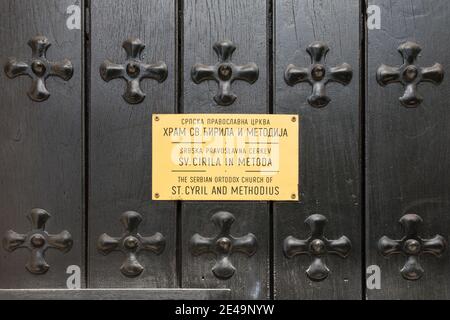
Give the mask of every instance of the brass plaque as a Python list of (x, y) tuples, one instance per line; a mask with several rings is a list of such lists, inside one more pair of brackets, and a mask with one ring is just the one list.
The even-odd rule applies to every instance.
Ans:
[(241, 200), (294, 201), (298, 200), (299, 119), (297, 115), (243, 114), (154, 114), (152, 120), (152, 200)]

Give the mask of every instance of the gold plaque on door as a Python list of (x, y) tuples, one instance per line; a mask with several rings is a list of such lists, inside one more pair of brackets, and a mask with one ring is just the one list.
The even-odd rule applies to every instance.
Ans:
[(154, 114), (152, 120), (152, 200), (227, 200), (294, 201), (298, 200), (299, 119), (297, 115), (243, 114)]

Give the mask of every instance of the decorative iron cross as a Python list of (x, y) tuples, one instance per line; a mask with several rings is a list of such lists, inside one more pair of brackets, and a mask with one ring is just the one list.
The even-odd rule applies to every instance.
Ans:
[(421, 278), (424, 272), (424, 270), (420, 264), (419, 260), (419, 256), (423, 254), (431, 254), (437, 257), (440, 257), (446, 249), (447, 245), (446, 239), (440, 235), (436, 235), (430, 239), (423, 239), (418, 236), (418, 230), (420, 225), (423, 221), (419, 215), (413, 213), (409, 213), (401, 217), (399, 221), (404, 231), (404, 237), (399, 240), (394, 240), (386, 236), (379, 239), (378, 246), (378, 250), (383, 256), (388, 257), (393, 254), (402, 254), (406, 256), (407, 260), (400, 271), (401, 275), (408, 280), (417, 280)]
[(311, 58), (311, 65), (308, 67), (297, 67), (293, 64), (289, 64), (286, 69), (284, 77), (287, 84), (293, 86), (298, 83), (307, 82), (312, 86), (312, 92), (307, 100), (310, 105), (317, 108), (325, 107), (331, 100), (326, 94), (325, 87), (328, 82), (336, 82), (345, 86), (349, 84), (352, 78), (353, 73), (350, 65), (346, 63), (343, 63), (335, 67), (326, 67), (325, 62), (327, 54), (329, 50), (328, 46), (324, 42), (316, 41), (309, 45), (306, 50)]
[(17, 60), (16, 58), (10, 58), (6, 64), (4, 70), (7, 76), (12, 79), (18, 76), (27, 75), (32, 79), (32, 84), (30, 89), (27, 93), (30, 99), (39, 102), (45, 101), (49, 98), (50, 94), (46, 86), (46, 79), (52, 76), (56, 76), (66, 81), (72, 77), (73, 73), (73, 67), (71, 61), (65, 59), (60, 62), (51, 62), (46, 57), (46, 53), (51, 44), (45, 36), (34, 36), (28, 43), (32, 50), (32, 56), (29, 63)]
[(120, 269), (125, 276), (132, 277), (140, 275), (144, 269), (137, 259), (137, 254), (143, 250), (152, 252), (158, 255), (162, 253), (165, 247), (165, 238), (161, 233), (157, 232), (153, 236), (147, 237), (141, 236), (138, 232), (138, 228), (143, 219), (139, 213), (132, 211), (127, 211), (121, 215), (120, 220), (126, 230), (121, 237), (111, 237), (105, 233), (100, 236), (98, 240), (98, 249), (102, 254), (106, 255), (113, 251), (121, 251), (126, 257)]
[(418, 84), (422, 82), (430, 82), (436, 85), (440, 84), (442, 82), (444, 75), (443, 66), (437, 63), (430, 67), (419, 67), (414, 64), (418, 56), (421, 51), (421, 47), (416, 43), (409, 41), (402, 44), (397, 48), (403, 59), (403, 64), (399, 67), (393, 67), (382, 64), (378, 69), (376, 75), (378, 83), (382, 86), (392, 83), (401, 83), (405, 88), (404, 95), (398, 99), (404, 107), (417, 107), (423, 100), (417, 90)]
[(3, 246), (9, 253), (19, 248), (26, 248), (32, 252), (26, 265), (26, 269), (33, 274), (43, 274), (47, 272), (50, 267), (45, 258), (45, 253), (47, 249), (52, 248), (57, 249), (63, 252), (67, 252), (72, 248), (73, 242), (71, 234), (65, 230), (55, 235), (49, 234), (45, 229), (46, 222), (51, 217), (49, 213), (43, 209), (35, 208), (27, 216), (31, 223), (31, 230), (26, 234), (19, 234), (12, 230), (7, 231), (3, 239)]
[(140, 83), (142, 80), (147, 78), (156, 80), (160, 83), (166, 79), (168, 73), (166, 64), (163, 62), (158, 62), (154, 64), (147, 64), (142, 61), (141, 54), (145, 46), (139, 39), (131, 38), (123, 42), (122, 46), (126, 52), (127, 56), (124, 64), (118, 64), (114, 63), (109, 60), (105, 60), (100, 67), (100, 74), (103, 80), (107, 82), (113, 79), (122, 78), (127, 82), (125, 93), (124, 92), (123, 97), (129, 104), (137, 104), (143, 101), (146, 95), (142, 91), (140, 87)]
[(306, 219), (305, 222), (309, 227), (311, 231), (311, 235), (305, 240), (300, 240), (289, 235), (284, 241), (283, 248), (284, 253), (287, 258), (292, 258), (297, 255), (307, 254), (312, 257), (312, 261), (306, 272), (309, 278), (314, 281), (320, 281), (325, 279), (328, 275), (330, 271), (326, 265), (323, 259), (327, 254), (335, 254), (345, 259), (349, 254), (351, 249), (351, 241), (346, 236), (342, 236), (338, 239), (334, 240), (327, 239), (324, 235), (324, 230), (328, 220), (323, 215), (317, 214), (313, 214)]
[(249, 257), (256, 253), (257, 249), (257, 238), (251, 233), (241, 237), (233, 237), (230, 233), (231, 227), (235, 220), (235, 216), (230, 213), (225, 211), (219, 211), (212, 216), (211, 220), (219, 230), (219, 233), (214, 237), (209, 238), (201, 236), (198, 233), (193, 235), (190, 242), (190, 247), (192, 254), (196, 256), (207, 253), (213, 253), (216, 257), (216, 262), (212, 270), (213, 274), (218, 278), (224, 280), (229, 279), (235, 272), (235, 268), (231, 262), (230, 257), (233, 253), (238, 252), (246, 254)]
[(220, 105), (225, 106), (231, 105), (236, 99), (236, 95), (232, 92), (231, 87), (232, 83), (237, 80), (242, 80), (252, 84), (258, 79), (259, 73), (259, 69), (255, 63), (249, 63), (245, 65), (237, 65), (231, 62), (231, 59), (236, 47), (231, 41), (225, 40), (214, 44), (213, 48), (219, 58), (219, 62), (214, 65), (195, 64), (192, 68), (191, 73), (191, 77), (196, 84), (209, 80), (215, 80), (218, 84), (218, 91), (214, 98), (215, 102)]

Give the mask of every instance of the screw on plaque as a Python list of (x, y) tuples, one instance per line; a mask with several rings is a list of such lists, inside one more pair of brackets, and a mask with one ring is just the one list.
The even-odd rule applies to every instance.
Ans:
[(149, 237), (145, 237), (138, 233), (138, 228), (143, 219), (139, 213), (132, 211), (128, 211), (121, 214), (120, 220), (126, 231), (119, 237), (112, 237), (104, 233), (99, 237), (97, 245), (98, 250), (103, 254), (106, 255), (113, 251), (121, 251), (126, 257), (120, 269), (125, 276), (131, 277), (135, 277), (141, 274), (144, 268), (137, 259), (137, 255), (142, 251), (149, 251), (158, 255), (162, 253), (165, 247), (165, 239), (163, 235), (158, 232)]
[(231, 41), (225, 40), (214, 44), (213, 48), (220, 60), (214, 65), (195, 64), (192, 68), (191, 73), (192, 80), (197, 84), (208, 80), (212, 80), (218, 82), (218, 91), (213, 100), (219, 105), (226, 106), (230, 105), (235, 101), (237, 97), (231, 90), (231, 86), (234, 81), (241, 80), (253, 84), (258, 79), (259, 73), (259, 69), (255, 63), (250, 63), (243, 65), (237, 65), (230, 61), (236, 48), (236, 47)]
[(190, 241), (190, 247), (191, 253), (195, 256), (197, 256), (208, 253), (213, 253), (216, 257), (216, 262), (212, 269), (213, 274), (219, 279), (224, 280), (231, 278), (235, 272), (235, 268), (231, 262), (230, 257), (233, 253), (238, 252), (243, 253), (250, 257), (256, 253), (257, 249), (257, 241), (255, 236), (251, 233), (241, 237), (235, 237), (230, 234), (232, 225), (235, 221), (234, 215), (225, 211), (218, 211), (210, 218), (219, 231), (217, 235), (209, 238), (201, 236), (198, 233), (193, 235)]
[(381, 254), (386, 257), (395, 254), (402, 254), (406, 256), (407, 260), (400, 271), (401, 275), (408, 280), (418, 280), (423, 276), (424, 270), (419, 261), (419, 256), (423, 254), (431, 254), (439, 258), (447, 248), (447, 240), (442, 235), (436, 235), (430, 239), (424, 239), (418, 236), (418, 231), (419, 227), (423, 222), (422, 218), (418, 215), (413, 213), (408, 213), (401, 217), (399, 221), (404, 231), (404, 237), (399, 240), (394, 240), (386, 236), (381, 237), (378, 242), (378, 249)]
[(309, 45), (306, 50), (311, 58), (311, 65), (308, 67), (297, 67), (293, 64), (289, 64), (286, 69), (284, 76), (285, 81), (289, 86), (293, 86), (296, 84), (306, 82), (312, 86), (312, 92), (307, 100), (310, 105), (317, 108), (325, 107), (331, 100), (326, 94), (325, 85), (331, 82), (336, 82), (345, 86), (349, 84), (352, 78), (353, 73), (350, 64), (344, 63), (334, 67), (326, 67), (325, 62), (326, 56), (329, 50), (328, 46), (324, 42), (316, 41)]
[(31, 87), (27, 93), (30, 99), (34, 101), (41, 102), (46, 100), (49, 98), (50, 94), (46, 86), (46, 79), (50, 77), (55, 76), (67, 81), (73, 76), (73, 67), (71, 61), (65, 59), (60, 62), (51, 62), (46, 57), (46, 53), (51, 44), (45, 36), (34, 36), (28, 43), (32, 50), (32, 56), (29, 62), (20, 61), (15, 58), (9, 58), (8, 62), (4, 65), (4, 70), (7, 76), (12, 79), (19, 76), (26, 75), (32, 79), (32, 83)]
[(25, 234), (19, 234), (12, 230), (7, 231), (3, 239), (3, 246), (9, 253), (19, 248), (27, 248), (31, 253), (30, 257), (26, 265), (26, 269), (31, 273), (36, 274), (44, 274), (49, 270), (50, 266), (45, 259), (45, 252), (50, 248), (58, 249), (64, 253), (69, 251), (72, 248), (73, 242), (71, 234), (66, 230), (54, 235), (47, 232), (45, 228), (47, 220), (51, 217), (49, 213), (43, 209), (35, 208), (30, 211), (29, 216), (27, 216), (31, 223), (31, 230)]
[(443, 65), (436, 63), (430, 67), (418, 67), (415, 63), (419, 54), (421, 51), (421, 47), (415, 42), (408, 41), (402, 44), (397, 48), (403, 59), (403, 64), (399, 67), (388, 66), (383, 64), (378, 68), (376, 76), (378, 82), (381, 86), (385, 86), (391, 83), (401, 83), (405, 88), (403, 95), (398, 99), (404, 107), (417, 107), (423, 100), (423, 99), (418, 92), (417, 87), (421, 82), (429, 82), (435, 85), (439, 85), (443, 81), (444, 75)]
[(141, 54), (145, 46), (139, 39), (131, 38), (123, 42), (122, 46), (126, 52), (126, 61), (122, 64), (118, 64), (114, 63), (109, 60), (105, 60), (100, 67), (100, 74), (103, 80), (107, 82), (114, 79), (121, 78), (127, 82), (126, 90), (122, 97), (130, 104), (137, 104), (143, 101), (146, 95), (141, 89), (140, 82), (144, 79), (153, 79), (161, 83), (167, 78), (168, 73), (166, 64), (160, 61), (154, 64), (147, 64), (142, 61)]
[(317, 214), (313, 214), (306, 219), (305, 222), (309, 227), (311, 231), (311, 235), (305, 240), (301, 240), (291, 236), (286, 237), (283, 244), (283, 252), (287, 258), (292, 258), (297, 255), (307, 254), (313, 259), (306, 272), (308, 277), (314, 281), (321, 281), (328, 277), (330, 271), (324, 261), (324, 257), (329, 254), (335, 254), (345, 259), (349, 254), (351, 249), (351, 242), (346, 236), (342, 236), (338, 239), (334, 240), (327, 239), (324, 235), (324, 230), (328, 220), (323, 215)]

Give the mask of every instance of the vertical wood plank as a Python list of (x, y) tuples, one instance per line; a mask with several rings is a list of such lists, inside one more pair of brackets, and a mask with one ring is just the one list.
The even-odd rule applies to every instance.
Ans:
[[(83, 6), (82, 1), (70, 0), (45, 0), (41, 1), (23, 0), (11, 1), (1, 0), (0, 5), (0, 63), (1, 67), (0, 76), (0, 169), (0, 234), (2, 238), (8, 229), (25, 235), (32, 228), (27, 216), (33, 208), (42, 208), (50, 213), (51, 217), (47, 222), (45, 228), (50, 234), (56, 234), (64, 230), (69, 231), (74, 242), (70, 251), (64, 254), (54, 249), (47, 250), (44, 257), (51, 268), (44, 274), (36, 275), (24, 269), (31, 253), (26, 249), (18, 249), (8, 253), (4, 248), (0, 248), (0, 288), (66, 288), (66, 268), (71, 265), (80, 266), (84, 278), (83, 188), (83, 61), (82, 30), (78, 29), (69, 30), (66, 26), (66, 9), (71, 5)], [(66, 81), (56, 77), (47, 78), (46, 84), (51, 95), (45, 102), (34, 102), (26, 95), (31, 85), (31, 79), (27, 76), (22, 76), (12, 79), (8, 79), (3, 69), (10, 56), (29, 63), (31, 56), (31, 48), (27, 45), (28, 41), (37, 35), (46, 36), (51, 44), (46, 54), (49, 61), (62, 61), (65, 57), (72, 62), (74, 72), (70, 80)]]
[[(183, 56), (184, 72), (183, 109), (185, 113), (268, 113), (267, 62), (267, 28), (266, 19), (267, 9), (265, 0), (250, 1), (242, 0), (184, 0), (184, 52)], [(231, 297), (235, 299), (264, 299), (269, 297), (269, 241), (270, 229), (268, 205), (264, 202), (187, 202), (182, 204), (182, 287), (218, 288), (231, 288)], [(236, 218), (231, 231), (231, 235), (238, 236), (252, 233), (257, 237), (258, 247), (256, 254), (251, 257), (235, 252), (231, 257), (232, 262), (236, 269), (235, 275), (227, 280), (221, 280), (215, 277), (211, 271), (216, 257), (209, 254), (194, 257), (189, 250), (190, 239), (196, 233), (209, 237), (216, 235), (217, 231), (210, 219), (214, 213), (222, 210), (231, 212)], [(229, 106), (219, 106), (213, 99), (217, 91), (217, 83), (213, 81), (206, 81), (196, 85), (191, 79), (191, 67), (197, 63), (212, 65), (219, 60), (212, 47), (217, 41), (231, 40), (237, 47), (232, 57), (232, 61), (237, 64), (256, 63), (259, 68), (259, 78), (253, 85), (242, 81), (233, 82), (232, 89), (238, 98)]]
[[(274, 113), (298, 114), (300, 118), (300, 201), (296, 203), (274, 203), (274, 295), (276, 299), (361, 299), (361, 215), (359, 133), (360, 100), (359, 93), (360, 62), (359, 33), (360, 2), (355, 0), (334, 1), (290, 0), (275, 2), (274, 24), (275, 28), (274, 55)], [(283, 253), (283, 242), (289, 235), (299, 239), (307, 239), (310, 235), (310, 229), (303, 223), (307, 217), (314, 214), (320, 214), (329, 219), (324, 234), (327, 239), (337, 239), (345, 234), (351, 241), (352, 248), (346, 260), (329, 253), (324, 259), (331, 272), (324, 281), (312, 281), (305, 273), (312, 260), (307, 254), (287, 259)], [(322, 41), (328, 45), (329, 49), (324, 65), (331, 67), (345, 62), (351, 65), (354, 73), (351, 82), (345, 87), (337, 83), (327, 83), (325, 92), (331, 99), (328, 105), (322, 108), (315, 108), (308, 104), (307, 99), (311, 92), (311, 86), (307, 83), (300, 83), (290, 87), (285, 81), (284, 74), (289, 63), (301, 67), (308, 67), (311, 63), (311, 58), (306, 51), (307, 46), (314, 41)]]
[(414, 281), (402, 279), (400, 271), (406, 261), (406, 257), (400, 254), (391, 256), (387, 259), (381, 256), (377, 249), (378, 240), (384, 235), (394, 239), (401, 239), (404, 234), (398, 222), (404, 214), (413, 212), (421, 216), (423, 220), (418, 234), (423, 238), (431, 238), (438, 233), (448, 240), (450, 220), (450, 197), (448, 164), (450, 160), (450, 146), (448, 102), (450, 95), (448, 73), (440, 85), (435, 86), (429, 83), (418, 84), (418, 91), (424, 100), (417, 108), (407, 108), (401, 105), (398, 99), (403, 95), (404, 89), (401, 84), (392, 84), (382, 87), (377, 83), (376, 74), (378, 67), (382, 64), (399, 67), (402, 63), (402, 58), (397, 49), (399, 45), (407, 41), (414, 41), (423, 48), (415, 64), (421, 67), (427, 67), (439, 62), (447, 73), (450, 63), (447, 43), (448, 37), (450, 5), (447, 1), (427, 1), (415, 0), (401, 1), (373, 0), (369, 4), (378, 6), (381, 11), (381, 29), (368, 30), (367, 72), (366, 131), (366, 148), (367, 166), (366, 179), (367, 201), (367, 265), (378, 265), (381, 269), (381, 289), (367, 290), (367, 298), (372, 299), (448, 299), (450, 295), (450, 284), (448, 280), (450, 272), (450, 263), (447, 253), (439, 259), (431, 255), (421, 255), (419, 259), (425, 272), (421, 279)]
[[(175, 1), (157, 0), (129, 0), (125, 1), (113, 0), (92, 0), (91, 5), (91, 79), (89, 131), (89, 286), (95, 287), (176, 287), (175, 237), (176, 211), (174, 202), (151, 202), (151, 113), (173, 113), (175, 109), (175, 81), (176, 77), (175, 60)], [(122, 42), (132, 37), (140, 39), (146, 46), (141, 55), (143, 61), (147, 63), (165, 62), (168, 69), (167, 79), (162, 84), (152, 79), (145, 79), (140, 83), (142, 90), (147, 96), (140, 104), (129, 104), (122, 97), (127, 83), (122, 78), (106, 82), (100, 77), (99, 68), (106, 58), (116, 63), (123, 63), (126, 59), (126, 54), (122, 46)], [(150, 236), (159, 231), (165, 238), (166, 245), (163, 252), (159, 255), (146, 251), (141, 251), (138, 255), (138, 260), (145, 270), (137, 277), (128, 277), (121, 273), (120, 268), (125, 257), (121, 252), (113, 252), (105, 256), (97, 251), (97, 242), (101, 234), (106, 233), (111, 236), (120, 237), (125, 230), (119, 220), (121, 213), (130, 210), (135, 211), (141, 214), (143, 218), (138, 230), (142, 236)]]

